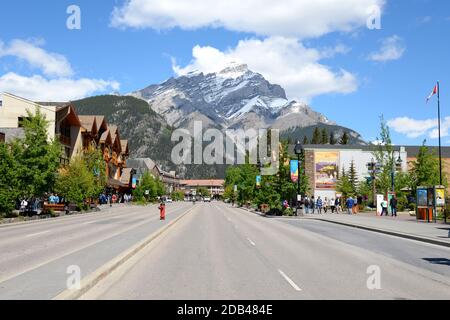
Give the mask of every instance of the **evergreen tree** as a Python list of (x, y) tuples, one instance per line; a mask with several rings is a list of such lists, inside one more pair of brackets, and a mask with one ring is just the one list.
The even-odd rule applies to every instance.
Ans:
[(354, 162), (354, 160), (352, 160), (350, 164), (350, 166), (348, 174), (348, 179), (351, 185), (352, 189), (352, 194), (356, 195), (357, 194), (358, 184), (358, 179), (356, 170)]
[(309, 142), (307, 136), (305, 135), (303, 139), (303, 145), (305, 145), (309, 144)]
[(330, 135), (329, 139), (329, 143), (332, 145), (335, 145), (337, 142), (333, 132), (331, 132)]
[(321, 133), (319, 128), (317, 127), (315, 127), (312, 140), (311, 143), (314, 144), (320, 144), (321, 142)]
[(349, 142), (349, 140), (347, 132), (344, 132), (339, 142), (339, 144), (343, 145), (347, 145)]
[(329, 137), (328, 132), (326, 128), (323, 128), (322, 130), (322, 134), (321, 143), (324, 144), (324, 145), (329, 143)]

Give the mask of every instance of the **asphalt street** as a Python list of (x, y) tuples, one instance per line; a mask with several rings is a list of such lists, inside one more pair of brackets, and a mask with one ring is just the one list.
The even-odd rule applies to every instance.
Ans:
[(317, 221), (306, 220), (268, 219), (222, 203), (197, 204), (193, 210), (170, 230), (114, 272), (85, 295), (84, 299), (215, 299), (391, 299), (397, 300), (410, 299), (450, 299), (450, 249), (424, 243)]
[(167, 206), (168, 212), (166, 221), (159, 221), (159, 212), (156, 205), (144, 207), (138, 206), (120, 206), (97, 213), (67, 217), (38, 222), (5, 226), (0, 227), (0, 299), (52, 299), (67, 288), (68, 271), (70, 266), (79, 266), (83, 278), (121, 253), (159, 229), (191, 208), (193, 204), (183, 203), (174, 203)]

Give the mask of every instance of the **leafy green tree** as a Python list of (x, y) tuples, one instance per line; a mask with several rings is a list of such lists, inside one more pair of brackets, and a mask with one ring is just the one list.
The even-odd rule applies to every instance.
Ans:
[(25, 138), (19, 141), (22, 143), (22, 151), (17, 159), (17, 169), (20, 180), (20, 186), (21, 196), (29, 197), (36, 196), (41, 196), (45, 193), (51, 191), (54, 185), (56, 177), (56, 172), (60, 165), (59, 161), (61, 153), (61, 148), (60, 143), (56, 140), (49, 141), (47, 131), (49, 124), (45, 117), (37, 107), (35, 114), (33, 114), (27, 109), (27, 118), (24, 119), (23, 126), (25, 134)]
[(86, 203), (88, 199), (97, 198), (100, 192), (99, 192), (95, 176), (92, 171), (90, 171), (86, 162), (80, 155), (73, 160), (72, 160), (69, 166), (61, 169), (57, 177), (54, 191), (63, 196), (67, 201), (75, 203), (79, 209), (86, 209), (87, 207)]
[[(426, 141), (424, 141), (420, 149), (416, 160), (412, 162), (411, 177), (411, 186), (414, 191), (416, 190), (417, 186), (428, 186), (439, 185), (439, 159), (431, 149), (426, 146)], [(446, 186), (448, 185), (447, 177), (445, 175), (445, 170), (443, 170), (443, 185)]]
[(95, 194), (101, 194), (104, 190), (107, 184), (106, 168), (106, 164), (103, 157), (101, 150), (97, 149), (91, 147), (83, 152), (83, 159), (86, 166), (88, 170), (94, 177), (94, 182)]
[(211, 196), (210, 192), (207, 188), (203, 187), (199, 187), (198, 189), (197, 187), (197, 195), (204, 197), (209, 197)]
[(147, 171), (142, 176), (140, 180), (139, 184), (133, 192), (133, 195), (136, 201), (149, 202), (153, 203), (157, 201), (158, 197), (163, 196), (165, 192), (163, 183), (158, 179), (157, 179)]
[(17, 156), (21, 154), (21, 145), (16, 141), (9, 145), (0, 142), (0, 214), (3, 213), (9, 214), (14, 210), (15, 202), (20, 194), (20, 184), (17, 165)]
[(171, 198), (175, 201), (183, 201), (184, 197), (185, 196), (183, 191), (179, 190), (174, 191), (171, 195)]
[(351, 182), (348, 174), (346, 173), (344, 168), (342, 168), (342, 172), (337, 182), (336, 189), (337, 191), (341, 193), (344, 199), (349, 197), (352, 196), (356, 196), (355, 192), (354, 187)]

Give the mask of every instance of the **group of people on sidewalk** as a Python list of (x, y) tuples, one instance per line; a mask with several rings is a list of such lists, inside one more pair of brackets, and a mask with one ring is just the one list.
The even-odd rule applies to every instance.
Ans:
[[(323, 200), (319, 195), (316, 200), (314, 196), (310, 198), (305, 196), (304, 202), (305, 214), (316, 214), (314, 213), (322, 214), (322, 212), (326, 214), (329, 210), (332, 214), (335, 213), (339, 214), (343, 212), (344, 210), (341, 197), (333, 198), (328, 199), (326, 196)], [(345, 206), (348, 214), (352, 214), (357, 213), (358, 208), (357, 204), (357, 200), (350, 197), (345, 200)]]

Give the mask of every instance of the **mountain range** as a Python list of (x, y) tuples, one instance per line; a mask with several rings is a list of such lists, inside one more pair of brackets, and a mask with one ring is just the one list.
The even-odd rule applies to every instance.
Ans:
[[(310, 140), (315, 127), (324, 128), (338, 140), (345, 131), (348, 135), (350, 144), (366, 144), (358, 133), (351, 129), (340, 126), (322, 114), (315, 111), (306, 104), (288, 99), (284, 89), (279, 85), (270, 83), (261, 74), (251, 71), (246, 64), (232, 63), (219, 72), (206, 74), (199, 72), (194, 72), (167, 80), (160, 84), (155, 84), (123, 96), (117, 94), (104, 96), (93, 97), (73, 102), (80, 114), (104, 114), (110, 122), (118, 125), (124, 138), (130, 139), (132, 157), (149, 157), (170, 169), (174, 169), (169, 161), (172, 145), (170, 138), (172, 130), (179, 128), (192, 129), (194, 121), (201, 121), (204, 129), (208, 128), (227, 129), (271, 128), (280, 130), (282, 138), (292, 141), (298, 140), (303, 141), (305, 135)], [(212, 168), (198, 167), (182, 168), (186, 177), (202, 177), (206, 178), (223, 175), (224, 169), (212, 166)]]

